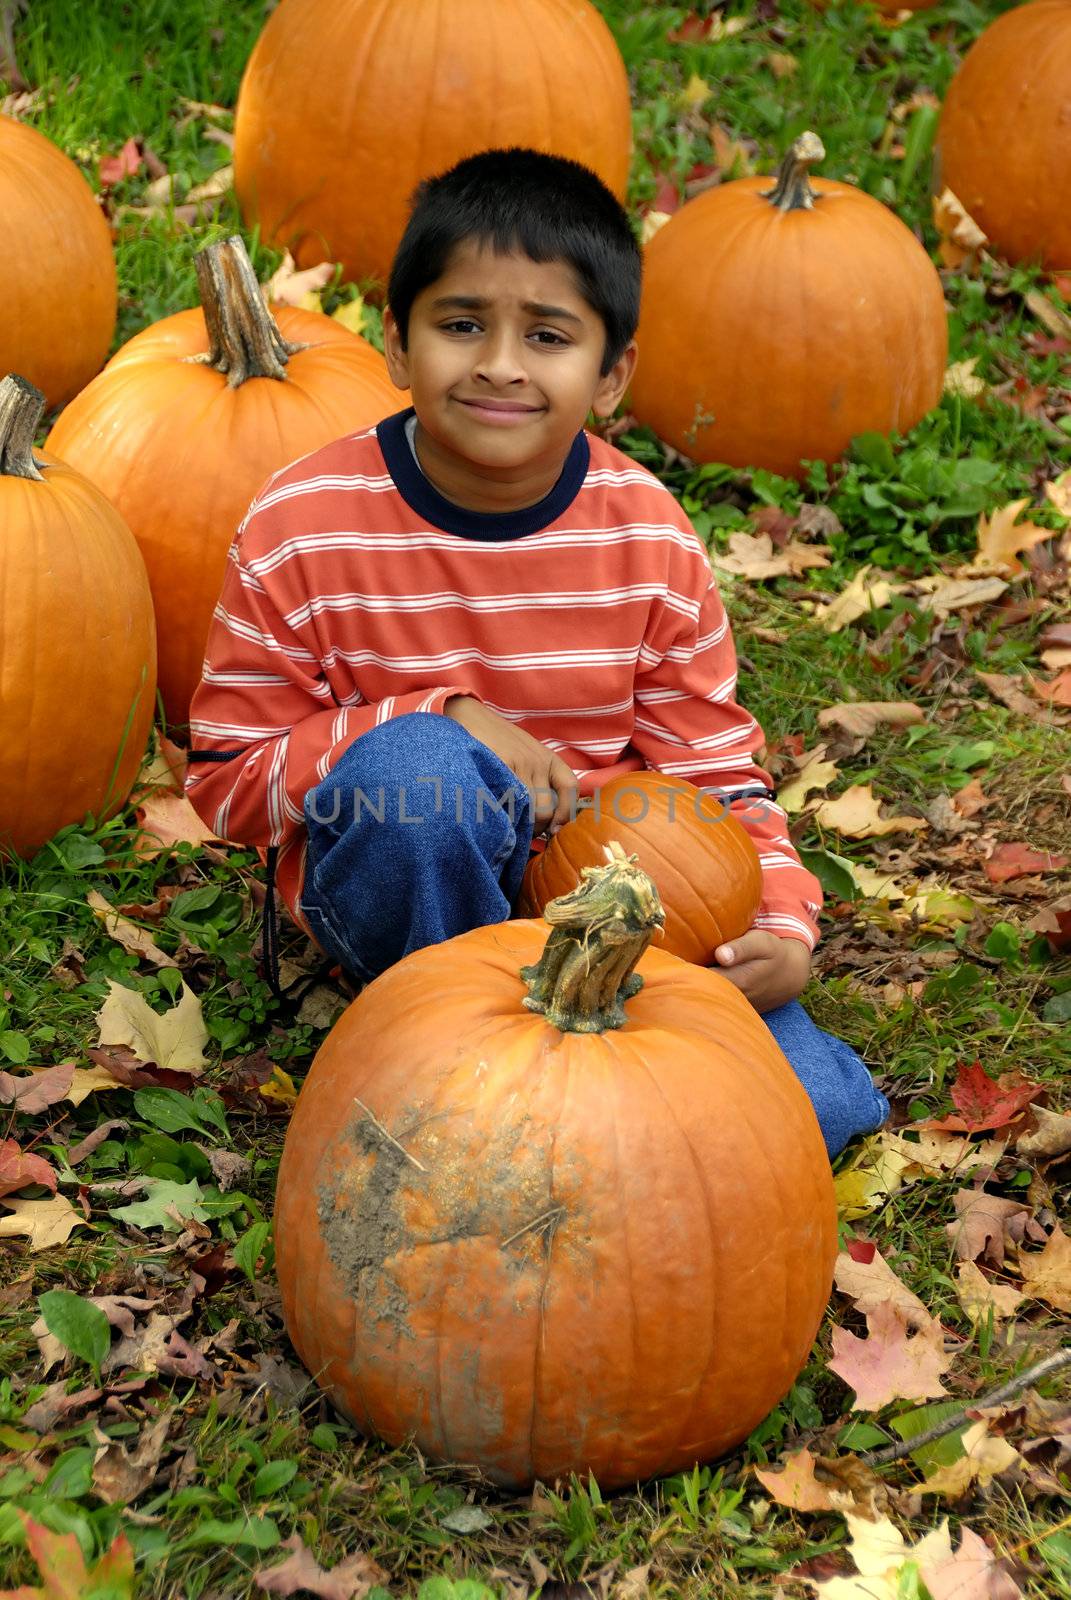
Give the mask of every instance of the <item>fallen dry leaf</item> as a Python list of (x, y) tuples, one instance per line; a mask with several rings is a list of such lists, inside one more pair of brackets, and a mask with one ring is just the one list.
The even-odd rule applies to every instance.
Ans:
[(983, 793), (979, 780), (972, 779), (952, 796), (952, 807), (964, 818), (972, 818), (980, 811), (993, 804), (993, 799)]
[(818, 715), (818, 725), (823, 728), (831, 726), (840, 728), (850, 735), (866, 738), (873, 734), (880, 725), (899, 728), (924, 722), (925, 716), (921, 707), (911, 702), (847, 702), (824, 708)]
[(306, 1592), (325, 1600), (362, 1600), (372, 1588), (386, 1582), (388, 1576), (366, 1553), (357, 1552), (345, 1557), (329, 1571), (323, 1570), (298, 1533), (294, 1533), (279, 1546), (292, 1552), (285, 1561), (268, 1567), (260, 1567), (253, 1574), (254, 1583), (266, 1593), (289, 1596)]
[(1047, 852), (1035, 851), (1020, 843), (1010, 842), (998, 844), (984, 864), (985, 875), (994, 883), (1002, 883), (1031, 874), (1061, 870), (1068, 864), (1068, 857)]
[(232, 164), (227, 164), (212, 174), (206, 181), (191, 188), (186, 197), (186, 204), (196, 205), (220, 199), (231, 192), (234, 186), (234, 170)]
[[(804, 1579), (818, 1592), (822, 1600), (904, 1600), (904, 1596), (917, 1592), (920, 1577), (932, 1600), (1022, 1600), (1022, 1591), (999, 1563), (984, 1541), (969, 1528), (962, 1528), (959, 1548), (953, 1554), (947, 1519), (911, 1547), (887, 1517), (869, 1520), (844, 1512), (850, 1535), (848, 1548), (859, 1575)], [(914, 1566), (916, 1581), (911, 1583), (908, 1562)]]
[(935, 1494), (958, 1499), (974, 1485), (984, 1488), (997, 1476), (1021, 1464), (1022, 1458), (1017, 1450), (1003, 1438), (990, 1434), (986, 1420), (979, 1420), (964, 1432), (962, 1439), (963, 1455), (949, 1466), (942, 1467), (927, 1477), (919, 1487), (922, 1494)]
[(74, 1228), (85, 1224), (85, 1219), (80, 1211), (76, 1210), (65, 1197), (57, 1195), (47, 1200), (4, 1200), (5, 1214), (0, 1214), (0, 1237), (25, 1236), (29, 1242), (29, 1249), (35, 1253), (66, 1242)]
[(183, 982), (178, 1003), (163, 1015), (154, 1012), (141, 994), (109, 979), (107, 999), (96, 1014), (100, 1045), (126, 1045), (144, 1062), (155, 1062), (159, 1067), (198, 1075), (205, 1069), (204, 1047), (209, 1042), (199, 998)]
[(951, 577), (938, 574), (917, 580), (910, 588), (917, 598), (921, 609), (933, 611), (939, 615), (977, 605), (990, 603), (1006, 591), (1008, 584), (997, 576), (975, 578)]
[(0, 1104), (11, 1104), (17, 1110), (26, 1114), (35, 1114), (68, 1097), (75, 1073), (74, 1063), (65, 1063), (54, 1067), (38, 1070), (19, 1076), (0, 1071)]
[(162, 790), (176, 794), (182, 794), (187, 764), (187, 753), (154, 726), (147, 752), (132, 789), (131, 797), (136, 802), (145, 790)]
[(98, 164), (98, 174), (102, 188), (113, 187), (124, 179), (137, 173), (142, 164), (142, 155), (137, 141), (131, 136), (117, 153), (102, 157)]
[(1050, 503), (1061, 516), (1071, 520), (1071, 468), (1053, 480), (1046, 483), (1045, 488), (1046, 496)]
[(150, 1487), (156, 1478), (175, 1408), (169, 1408), (139, 1434), (134, 1449), (128, 1451), (120, 1440), (111, 1440), (98, 1430), (97, 1443), (103, 1442), (94, 1459), (92, 1467), (92, 1481), (94, 1490), (101, 1499), (109, 1503), (129, 1504)]
[(279, 267), (263, 287), (265, 297), (269, 304), (289, 306), (317, 311), (321, 310), (320, 291), (330, 283), (335, 275), (336, 264), (327, 262), (300, 271), (287, 250)]
[(179, 844), (197, 845), (221, 842), (202, 821), (184, 794), (178, 795), (162, 792), (149, 793), (136, 808), (135, 813), (141, 832), (134, 852), (140, 859), (151, 859)]
[(84, 1069), (80, 1068), (74, 1070), (69, 1089), (64, 1098), (76, 1106), (80, 1105), (91, 1093), (122, 1088), (124, 1084), (104, 1067), (99, 1065)]
[(1071, 317), (1040, 289), (1030, 289), (1023, 296), (1024, 303), (1031, 313), (1056, 338), (1071, 339)]
[(1071, 1240), (1057, 1223), (1042, 1251), (1020, 1255), (1020, 1265), (1024, 1273), (1023, 1292), (1027, 1296), (1044, 1301), (1056, 1310), (1071, 1312)]
[[(919, 1125), (915, 1124), (899, 1133), (884, 1132), (876, 1136), (889, 1152), (898, 1155), (906, 1164), (902, 1170), (904, 1185), (924, 1176), (935, 1176), (950, 1172), (966, 1172), (980, 1166), (993, 1168), (1004, 1153), (1006, 1146), (1003, 1140), (976, 1140), (968, 1136), (929, 1131), (919, 1131)], [(907, 1138), (907, 1133), (917, 1134), (917, 1138)]]
[(977, 552), (971, 564), (974, 568), (1016, 574), (1023, 570), (1023, 564), (1018, 558), (1022, 551), (1054, 538), (1053, 531), (1028, 521), (1020, 522), (1019, 517), (1030, 502), (1025, 498), (1009, 503), (995, 510), (988, 516), (980, 514), (977, 530)]
[(1024, 1203), (989, 1194), (981, 1189), (960, 1190), (953, 1199), (958, 1220), (945, 1225), (957, 1258), (964, 1261), (989, 1260), (998, 1268), (1002, 1265), (1006, 1254), (1028, 1237), (1038, 1242), (1046, 1237), (1043, 1229), (1033, 1220), (1030, 1207)]
[(842, 1511), (876, 1519), (889, 1505), (889, 1490), (876, 1473), (855, 1455), (847, 1454), (836, 1457), (815, 1456), (806, 1447), (788, 1457), (780, 1471), (755, 1469), (755, 1475), (775, 1502), (797, 1511), (808, 1512)]
[(775, 552), (771, 535), (762, 533), (754, 535), (739, 531), (729, 535), (729, 554), (712, 556), (713, 566), (732, 575), (758, 581), (786, 575), (798, 576), (809, 568), (828, 567), (830, 547), (825, 545), (809, 545), (791, 540)]
[(764, 58), (765, 63), (769, 68), (774, 77), (779, 81), (795, 75), (798, 71), (799, 65), (798, 59), (792, 55), (781, 51), (774, 51), (768, 53)]
[(778, 801), (787, 812), (796, 813), (802, 811), (810, 794), (824, 791), (839, 775), (837, 763), (823, 760), (826, 745), (819, 745), (810, 753), (799, 771), (779, 788)]
[(985, 380), (975, 371), (978, 357), (973, 357), (952, 363), (946, 369), (943, 384), (944, 393), (967, 399), (977, 399), (986, 393), (989, 387)]
[(814, 616), (826, 632), (836, 632), (865, 615), (887, 604), (893, 594), (902, 592), (906, 585), (894, 582), (886, 573), (876, 572), (868, 565), (864, 565), (856, 573), (847, 587), (830, 603), (816, 608)]
[(1006, 1126), (1046, 1090), (1046, 1085), (1030, 1081), (1017, 1072), (1008, 1073), (995, 1080), (986, 1073), (977, 1059), (972, 1064), (960, 1063), (955, 1081), (948, 1092), (957, 1112), (942, 1119), (929, 1119), (918, 1124), (919, 1128), (928, 1130), (975, 1133), (995, 1130)]
[(1013, 1317), (1025, 1296), (1010, 1285), (996, 1283), (985, 1277), (974, 1261), (964, 1261), (957, 1270), (955, 1284), (957, 1297), (962, 1308), (973, 1324), (984, 1320), (991, 1314), (996, 1324)]
[(928, 825), (925, 819), (906, 815), (881, 816), (878, 802), (870, 784), (856, 784), (835, 799), (824, 801), (815, 812), (816, 820), (824, 827), (828, 827), (849, 838), (860, 839), (880, 836), (897, 832), (912, 832), (926, 830)]
[(1039, 1157), (1043, 1159), (1054, 1159), (1071, 1151), (1071, 1113), (1057, 1113), (1036, 1105), (1031, 1107), (1027, 1127), (1015, 1138), (1015, 1149), (1022, 1155)]
[(1050, 712), (1048, 712), (1025, 692), (1022, 685), (1030, 680), (1017, 675), (983, 672), (976, 669), (976, 676), (996, 699), (1018, 714), (1049, 724), (1054, 720)]
[(1032, 690), (1037, 697), (1055, 705), (1071, 708), (1071, 670), (1063, 670), (1051, 680), (1034, 679), (1031, 683)]
[(987, 237), (951, 190), (946, 187), (938, 195), (934, 195), (932, 205), (934, 222), (940, 237), (939, 250), (943, 264), (947, 267), (972, 275), (979, 271), (988, 241)]
[(894, 1308), (910, 1329), (926, 1331), (937, 1337), (941, 1337), (940, 1326), (923, 1303), (902, 1281), (884, 1259), (880, 1251), (871, 1242), (854, 1240), (836, 1258), (834, 1280), (836, 1289), (855, 1303), (857, 1309), (864, 1315), (886, 1303)]
[(0, 1141), (0, 1198), (33, 1184), (42, 1184), (55, 1195), (58, 1181), (55, 1171), (48, 1161), (32, 1152), (23, 1150), (14, 1139), (9, 1138)]
[(907, 1321), (894, 1306), (884, 1301), (866, 1313), (868, 1336), (865, 1340), (836, 1325), (832, 1330), (832, 1357), (827, 1365), (855, 1392), (852, 1410), (878, 1410), (896, 1398), (918, 1400), (942, 1397), (949, 1393), (940, 1379), (954, 1360), (952, 1355), (944, 1350), (942, 1335), (931, 1328), (911, 1333)]
[(907, 891), (897, 884), (889, 873), (872, 868), (864, 863), (852, 862), (850, 870), (854, 882), (862, 895), (870, 899), (880, 899), (892, 902), (906, 898)]
[(122, 915), (96, 890), (91, 890), (87, 897), (87, 902), (95, 915), (103, 924), (107, 933), (126, 951), (150, 962), (158, 968), (179, 966), (174, 958), (162, 951), (149, 933)]

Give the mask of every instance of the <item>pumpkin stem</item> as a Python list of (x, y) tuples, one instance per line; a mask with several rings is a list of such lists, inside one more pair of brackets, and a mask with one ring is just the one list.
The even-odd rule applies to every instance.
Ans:
[(287, 342), (262, 297), (257, 279), (242, 239), (237, 235), (199, 250), (194, 259), (210, 346), (208, 353), (187, 359), (209, 366), (226, 376), (229, 388), (237, 388), (251, 378), (262, 377), (285, 380), (287, 362), (294, 353), (309, 347)]
[(609, 865), (583, 868), (580, 886), (546, 905), (542, 916), (553, 928), (540, 961), (521, 970), (520, 975), (530, 989), (523, 1004), (542, 1013), (561, 1032), (600, 1032), (621, 1027), (626, 1019), (623, 1002), (641, 989), (643, 979), (633, 971), (655, 931), (663, 926), (664, 912), (654, 883), (615, 840), (606, 847), (611, 857)]
[(28, 381), (17, 375), (7, 375), (0, 382), (0, 475), (42, 481), (44, 477), (33, 458), (33, 439), (45, 405), (45, 395)]
[(807, 131), (800, 135), (794, 142), (782, 161), (775, 186), (761, 195), (784, 213), (798, 209), (813, 209), (818, 198), (809, 182), (809, 169), (825, 158), (825, 149), (820, 138), (815, 133)]

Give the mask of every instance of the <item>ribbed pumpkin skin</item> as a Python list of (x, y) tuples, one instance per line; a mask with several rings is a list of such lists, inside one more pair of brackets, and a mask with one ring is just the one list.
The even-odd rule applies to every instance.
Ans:
[[(397, 1443), (410, 1436), (433, 1459), (477, 1464), (500, 1484), (518, 1486), (590, 1470), (605, 1488), (688, 1467), (737, 1445), (787, 1392), (806, 1360), (830, 1291), (836, 1231), (831, 1173), (811, 1104), (759, 1016), (725, 978), (650, 949), (636, 968), (646, 980), (619, 1031), (567, 1035), (523, 1007), (519, 968), (543, 953), (547, 924), (515, 920), (411, 954), (371, 984), (341, 1017), (316, 1057), (290, 1123), (278, 1178), (275, 1218), (277, 1267), (287, 1328), (300, 1357), (338, 1406), (363, 1430)], [(408, 1158), (375, 1132), (357, 1098), (405, 1148)]]
[(750, 177), (725, 184), (691, 200), (658, 231), (647, 246), (637, 369), (630, 406), (638, 418), (690, 458), (797, 475), (806, 459), (833, 461), (861, 432), (903, 430), (913, 426), (940, 399), (947, 356), (947, 329), (941, 280), (921, 245), (894, 213), (858, 189), (819, 177), (810, 181), (819, 198), (813, 210), (780, 211), (762, 196), (774, 179)]
[(604, 846), (616, 838), (655, 882), (666, 914), (665, 929), (656, 947), (689, 962), (710, 966), (717, 946), (748, 931), (758, 909), (762, 892), (762, 874), (755, 846), (739, 821), (725, 814), (717, 800), (701, 793), (687, 781), (653, 772), (640, 772), (613, 779), (599, 791), (599, 810), (584, 809), (560, 830), (526, 870), (519, 908), (521, 916), (538, 916), (549, 902), (579, 884), (582, 867), (605, 864)]
[(98, 484), (130, 525), (145, 558), (157, 613), (160, 650), (159, 685), (170, 724), (187, 722), (190, 700), (200, 680), (205, 641), (222, 584), (227, 551), (243, 515), (270, 475), (304, 454), (390, 414), (405, 401), (389, 380), (383, 358), (374, 348), (325, 315), (278, 306), (272, 310), (284, 338), (312, 346), (291, 356), (284, 380), (256, 376), (231, 389), (222, 373), (187, 359), (209, 349), (202, 309), (178, 312), (133, 337), (59, 417), (48, 439), (49, 448)]
[(17, 372), (44, 392), (49, 406), (59, 406), (84, 386), (103, 365), (114, 330), (117, 312), (117, 278), (109, 228), (85, 179), (72, 161), (46, 137), (31, 126), (0, 115), (0, 210), (11, 247), (0, 255), (0, 373)]
[(156, 655), (152, 605), (144, 564), (129, 530), (101, 493), (75, 471), (38, 450), (33, 457), (44, 474), (43, 483), (0, 475), (0, 815), (0, 847), (28, 857), (60, 829), (92, 813), (100, 820), (116, 811), (127, 797), (143, 757), (154, 710)]
[(375, 277), (385, 282), (416, 183), (483, 149), (521, 144), (579, 160), (593, 168), (621, 198), (624, 194), (630, 155), (631, 121), (627, 74), (611, 33), (588, 0), (320, 0), (284, 0), (269, 19), (246, 67), (236, 109), (235, 185), (245, 222), (258, 221), (265, 237), (288, 244), (301, 266), (339, 259), (350, 278)]
[(949, 89), (942, 112), (938, 136), (940, 182), (950, 188), (1000, 253), (1011, 261), (1035, 261), (1050, 269), (1071, 268), (1071, 0), (1035, 0), (998, 16), (970, 48)]

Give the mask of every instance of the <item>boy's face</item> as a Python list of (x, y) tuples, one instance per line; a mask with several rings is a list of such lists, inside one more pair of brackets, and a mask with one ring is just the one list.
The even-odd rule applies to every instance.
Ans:
[(418, 419), (437, 457), (450, 459), (454, 469), (498, 478), (544, 470), (557, 476), (573, 439), (590, 411), (611, 415), (628, 385), (636, 359), (632, 344), (609, 374), (601, 375), (606, 335), (602, 319), (583, 298), (572, 270), (562, 260), (538, 263), (521, 254), (500, 254), (468, 241), (457, 248), (445, 273), (417, 296), (412, 308), (405, 351), (389, 310), (385, 317), (385, 343), (390, 374), (399, 387), (410, 387)]

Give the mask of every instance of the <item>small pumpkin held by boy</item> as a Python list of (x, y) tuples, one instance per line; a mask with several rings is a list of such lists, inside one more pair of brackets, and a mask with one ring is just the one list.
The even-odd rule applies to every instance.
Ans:
[[(797, 856), (767, 773), (754, 761), (764, 733), (737, 698), (733, 634), (703, 546), (668, 490), (583, 424), (616, 411), (635, 371), (642, 257), (624, 208), (595, 175), (573, 161), (516, 148), (477, 154), (420, 186), (390, 274), (384, 326), (387, 368), (409, 405), (275, 473), (254, 500), (235, 538), (192, 707), (188, 797), (216, 835), (264, 849), (291, 916), (363, 990), (325, 1043), (300, 1095), (280, 1172), (276, 1227), (280, 1279), (291, 1338), (333, 1398), (364, 1430), (417, 1441), (434, 1456), (478, 1462), (503, 1483), (590, 1469), (606, 1484), (674, 1469), (738, 1443), (789, 1387), (806, 1358), (830, 1285), (835, 1231), (829, 1158), (889, 1111), (856, 1051), (817, 1027), (799, 1002), (818, 935), (821, 888)], [(785, 1309), (784, 1327), (750, 1355), (729, 1324), (753, 1298)], [(609, 1358), (640, 1278), (658, 1286), (631, 1362)], [(479, 1338), (498, 1316), (511, 1318), (509, 1341)], [(673, 1377), (673, 1394), (650, 1389), (654, 1368)]]

